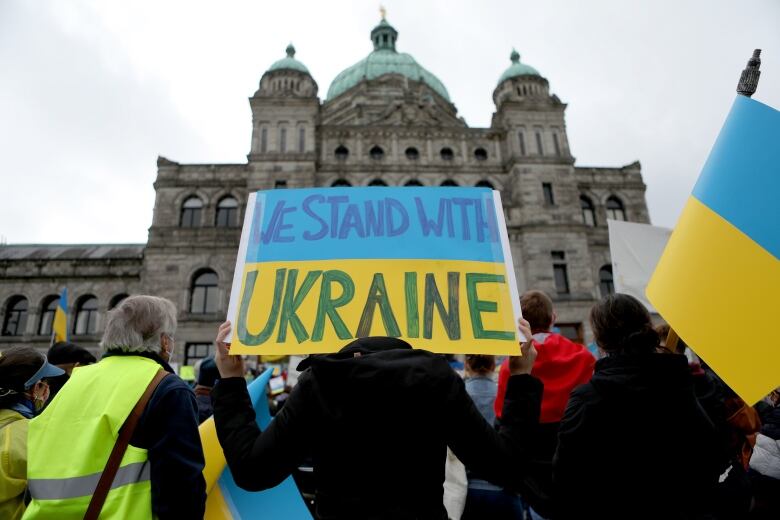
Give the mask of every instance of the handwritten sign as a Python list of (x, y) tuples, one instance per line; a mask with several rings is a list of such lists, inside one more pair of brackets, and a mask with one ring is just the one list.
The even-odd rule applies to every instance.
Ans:
[(514, 354), (518, 353), (516, 319), (521, 313), (499, 193), (486, 188), (424, 187), (385, 188), (369, 187), (259, 191), (249, 196), (227, 317), (233, 322), (232, 352), (246, 354), (297, 354), (335, 352), (356, 337), (387, 336), (403, 338), (415, 347), (442, 353), (475, 353)]

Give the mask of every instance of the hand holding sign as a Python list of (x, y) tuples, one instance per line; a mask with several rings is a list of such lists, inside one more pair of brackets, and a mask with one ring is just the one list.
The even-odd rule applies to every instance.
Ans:
[(522, 337), (528, 338), (527, 341), (520, 344), (521, 356), (511, 356), (509, 360), (510, 375), (530, 374), (534, 363), (537, 356), (537, 352), (533, 343), (530, 325), (530, 323), (521, 317), (518, 321), (518, 329)]
[(229, 320), (220, 325), (215, 342), (217, 347), (215, 357), (215, 359), (221, 378), (236, 377), (243, 377), (245, 372), (244, 362), (241, 355), (231, 355), (229, 350), (231, 345), (225, 341), (230, 334), (231, 328), (231, 324)]

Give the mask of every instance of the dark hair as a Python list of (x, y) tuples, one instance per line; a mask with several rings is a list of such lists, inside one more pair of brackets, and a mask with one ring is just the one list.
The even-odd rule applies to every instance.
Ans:
[(41, 367), (45, 361), (45, 357), (30, 346), (14, 346), (3, 350), (0, 356), (0, 408), (8, 408), (23, 398), (25, 391), (25, 384)]
[(646, 308), (635, 298), (626, 294), (616, 293), (605, 297), (591, 308), (590, 320), (596, 342), (600, 348), (608, 354), (627, 353), (655, 353), (659, 347), (659, 337), (652, 324), (650, 316)]
[(532, 333), (545, 332), (549, 330), (553, 320), (553, 303), (550, 297), (542, 291), (536, 290), (532, 290), (524, 293), (521, 297), (520, 301), (523, 318), (527, 320), (530, 324)]
[(465, 356), (466, 365), (472, 372), (480, 374), (489, 373), (495, 369), (495, 355), (478, 355), (470, 354)]

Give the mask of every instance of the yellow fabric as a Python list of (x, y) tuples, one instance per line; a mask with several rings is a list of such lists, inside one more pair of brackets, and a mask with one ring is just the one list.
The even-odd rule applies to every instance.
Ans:
[(206, 484), (206, 491), (208, 494), (221, 475), (226, 465), (226, 460), (221, 446), (218, 440), (213, 416), (210, 417), (199, 426), (199, 432), (203, 448), (205, 463), (203, 473)]
[[(76, 368), (70, 379), (43, 413), (30, 422), (28, 479), (70, 479), (102, 472), (118, 435), (118, 431), (160, 367), (155, 361), (137, 356), (116, 356), (107, 358), (94, 365)], [(109, 493), (103, 509), (103, 518), (151, 518), (151, 489), (149, 480), (114, 488)], [(39, 500), (34, 496), (23, 518), (82, 518), (89, 500), (89, 496), (54, 500)], [(147, 450), (130, 445), (120, 463), (120, 469), (130, 464), (147, 462)]]
[(223, 520), (232, 518), (232, 514), (221, 491), (220, 487), (217, 483), (208, 494), (206, 504), (204, 515), (204, 520)]
[(52, 328), (54, 336), (54, 343), (67, 341), (67, 313), (59, 304), (56, 309), (52, 325)]
[(27, 483), (27, 442), (28, 420), (17, 412), (3, 408), (0, 412), (0, 518), (10, 520), (16, 520), (22, 517), (25, 509), (24, 494)]
[(755, 403), (780, 384), (780, 351), (768, 330), (778, 320), (780, 285), (780, 261), (692, 196), (688, 201), (646, 291), (649, 300), (693, 351), (709, 364), (721, 378), (749, 404)]

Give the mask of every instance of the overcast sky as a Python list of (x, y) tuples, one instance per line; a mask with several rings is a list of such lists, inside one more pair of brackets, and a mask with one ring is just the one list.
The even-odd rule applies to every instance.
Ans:
[[(378, 2), (341, 0), (266, 2), (54, 0), (50, 1), (0, 0), (0, 239), (12, 243), (62, 243), (145, 242), (152, 217), (157, 155), (181, 162), (245, 162), (250, 143), (251, 113), (247, 99), (256, 89), (260, 76), (292, 40), (302, 61), (311, 71), (323, 98), (334, 76), (371, 52), (370, 30), (379, 21)], [(525, 1), (383, 0), (389, 21), (399, 32), (398, 50), (409, 53), (443, 81), (459, 111), (470, 126), (488, 127), (493, 110), (492, 91), (514, 48), (549, 80), (552, 91), (568, 104), (566, 118), (571, 148), (579, 166), (621, 166), (640, 159), (653, 223), (673, 227), (734, 98), (739, 74), (754, 48), (763, 48), (761, 82), (754, 98), (780, 109), (780, 0)]]

